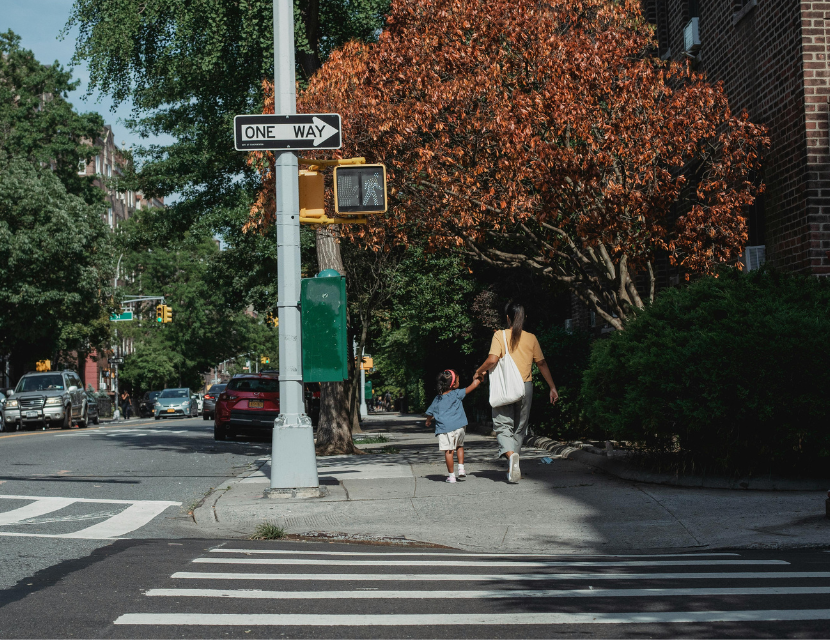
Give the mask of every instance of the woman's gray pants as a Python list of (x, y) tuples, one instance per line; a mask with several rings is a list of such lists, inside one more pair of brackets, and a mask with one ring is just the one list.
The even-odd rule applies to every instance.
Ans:
[(496, 434), (499, 447), (499, 457), (510, 450), (519, 454), (524, 440), (527, 435), (530, 410), (532, 401), (533, 389), (532, 382), (525, 382), (525, 394), (523, 399), (511, 404), (492, 408), (493, 428)]

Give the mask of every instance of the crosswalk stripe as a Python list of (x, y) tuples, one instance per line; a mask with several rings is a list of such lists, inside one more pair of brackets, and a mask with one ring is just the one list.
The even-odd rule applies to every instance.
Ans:
[[(384, 552), (382, 556), (405, 556), (454, 557), (486, 557), (490, 558), (529, 557), (569, 557), (580, 558), (596, 556), (612, 558), (667, 558), (722, 557), (733, 557), (741, 555), (737, 553), (696, 553), (660, 554), (587, 554), (571, 555), (567, 554), (501, 553), (426, 552), (408, 552)], [(291, 550), (287, 549), (279, 550), (257, 549), (219, 548), (210, 549), (210, 553), (232, 553), (266, 555), (301, 555), (350, 556), (378, 556), (374, 552), (355, 551), (336, 552), (309, 550)]]
[(120, 513), (102, 522), (73, 533), (65, 534), (61, 537), (68, 538), (89, 539), (112, 538), (124, 535), (144, 525), (171, 506), (179, 506), (179, 502), (153, 501), (146, 501), (133, 504)]
[[(34, 499), (37, 501), (32, 503), (7, 512), (0, 513), (0, 525), (9, 525), (18, 523), (24, 520), (44, 515), (64, 508), (73, 504), (76, 500), (72, 498), (64, 498), (42, 497)], [(30, 498), (20, 497), (18, 499), (28, 499)], [(5, 498), (10, 498), (10, 496), (1, 496)]]
[(170, 577), (176, 579), (239, 580), (322, 581), (451, 581), (455, 582), (488, 581), (514, 582), (519, 581), (586, 580), (635, 580), (726, 579), (730, 580), (745, 579), (785, 579), (808, 578), (830, 579), (830, 572), (785, 572), (725, 572), (681, 573), (580, 573), (522, 574), (514, 573), (492, 574), (393, 574), (357, 573), (333, 574), (323, 573), (305, 574), (283, 573), (268, 573), (176, 572)]
[(289, 600), (304, 599), (447, 599), (559, 598), (632, 597), (716, 596), (751, 595), (801, 595), (830, 594), (830, 587), (792, 587), (710, 588), (697, 588), (598, 589), (542, 590), (515, 590), (443, 591), (405, 590), (383, 591), (379, 590), (299, 591), (279, 591), (216, 589), (150, 589), (144, 595), (166, 597), (197, 597)]
[(267, 565), (315, 565), (338, 566), (444, 566), (471, 567), (552, 567), (579, 566), (610, 567), (659, 566), (690, 566), (737, 565), (741, 566), (758, 565), (788, 565), (788, 562), (781, 560), (659, 560), (606, 562), (608, 561), (549, 561), (517, 562), (446, 560), (339, 560), (296, 558), (207, 558), (194, 558), (193, 563)]
[(27, 520), (62, 509), (77, 503), (92, 503), (128, 505), (126, 509), (105, 519), (101, 522), (71, 533), (51, 534), (23, 532), (0, 531), (0, 537), (21, 537), (79, 539), (115, 539), (143, 526), (171, 506), (180, 506), (181, 502), (163, 501), (140, 501), (105, 499), (61, 498), (34, 496), (2, 495), (0, 499), (31, 500), (31, 504), (6, 512), (0, 513), (0, 525), (13, 525), (23, 523)]
[(799, 610), (688, 611), (675, 612), (553, 613), (507, 613), (473, 614), (469, 613), (393, 614), (367, 615), (363, 614), (255, 614), (177, 613), (142, 613), (124, 614), (114, 621), (115, 625), (153, 625), (244, 626), (306, 626), (310, 627), (333, 626), (449, 626), (472, 625), (545, 625), (580, 624), (621, 624), (788, 621), (830, 620), (830, 609)]

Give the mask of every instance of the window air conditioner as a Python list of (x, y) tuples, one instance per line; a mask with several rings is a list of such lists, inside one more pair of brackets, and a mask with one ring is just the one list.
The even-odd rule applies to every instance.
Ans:
[(695, 55), (701, 46), (699, 34), (699, 17), (694, 17), (689, 21), (684, 30), (684, 49), (687, 54), (691, 55)]
[(765, 263), (765, 245), (759, 245), (757, 246), (747, 246), (745, 250), (745, 271), (747, 272), (757, 270)]

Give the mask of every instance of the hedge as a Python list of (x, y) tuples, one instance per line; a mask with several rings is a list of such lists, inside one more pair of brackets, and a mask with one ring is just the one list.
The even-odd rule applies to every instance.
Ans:
[(828, 280), (763, 271), (744, 274), (731, 270), (664, 292), (622, 330), (594, 344), (581, 391), (587, 419), (615, 439), (632, 441), (682, 472), (830, 476), (830, 284)]

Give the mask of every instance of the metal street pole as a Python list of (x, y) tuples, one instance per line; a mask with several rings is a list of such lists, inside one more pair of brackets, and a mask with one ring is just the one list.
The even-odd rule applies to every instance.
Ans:
[(363, 356), (365, 353), (365, 349), (361, 352), (360, 367), (360, 402), (359, 411), (361, 419), (367, 418), (368, 414), (368, 410), (365, 391), (366, 387), (366, 372), (363, 366)]
[[(296, 489), (319, 489), (319, 485), (311, 421), (305, 413), (302, 372), (300, 300), (300, 275), (301, 271), (298, 178), (298, 163), (295, 154), (289, 151), (276, 151), (275, 156), (276, 215), (278, 254), (278, 287), (280, 415), (276, 418), (272, 436), (271, 495), (292, 495)], [(293, 0), (273, 0), (275, 78), (274, 83), (275, 114), (296, 114)]]

